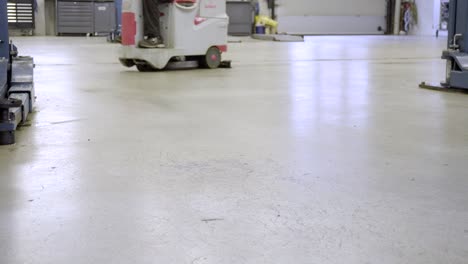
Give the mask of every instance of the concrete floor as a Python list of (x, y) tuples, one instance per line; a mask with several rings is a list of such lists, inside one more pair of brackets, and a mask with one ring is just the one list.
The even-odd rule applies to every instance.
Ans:
[(304, 43), (245, 42), (231, 45), (228, 57), (234, 60), (234, 69), (178, 71), (143, 73), (121, 67), (117, 62), (116, 47), (99, 38), (16, 38), (23, 54), (33, 55), (36, 60), (37, 113), (31, 117), (30, 126), (19, 130), (16, 146), (0, 147), (0, 263), (62, 264), (67, 263), (193, 263), (197, 264), (278, 263), (379, 263), (435, 263), (468, 263), (468, 95), (443, 93), (417, 89), (419, 81), (440, 81), (444, 75), (444, 63), (439, 58), (446, 41), (432, 38), (360, 37), (311, 37)]

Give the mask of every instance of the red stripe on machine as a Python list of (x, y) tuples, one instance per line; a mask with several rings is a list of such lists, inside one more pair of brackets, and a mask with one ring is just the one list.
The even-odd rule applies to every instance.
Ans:
[(198, 17), (199, 16), (195, 17), (194, 24), (197, 25), (198, 25), (208, 20), (206, 19), (208, 18)]
[(228, 49), (227, 45), (219, 45), (217, 46), (220, 51), (223, 52), (227, 52)]
[(136, 24), (135, 13), (129, 12), (123, 12), (122, 15), (122, 45), (129, 46), (137, 44), (135, 40), (136, 36), (137, 28)]

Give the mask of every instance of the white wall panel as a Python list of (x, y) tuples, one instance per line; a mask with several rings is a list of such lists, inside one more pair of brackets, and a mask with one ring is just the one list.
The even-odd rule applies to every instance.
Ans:
[(278, 14), (282, 16), (354, 16), (358, 15), (365, 16), (385, 16), (386, 12), (386, 0), (276, 0), (278, 7)]
[[(385, 18), (386, 12), (386, 0), (290, 0), (277, 0), (278, 7), (277, 9), (278, 19), (280, 23), (279, 28), (279, 32), (286, 32), (296, 34), (383, 34), (386, 26)], [(384, 31), (377, 31), (380, 26)]]

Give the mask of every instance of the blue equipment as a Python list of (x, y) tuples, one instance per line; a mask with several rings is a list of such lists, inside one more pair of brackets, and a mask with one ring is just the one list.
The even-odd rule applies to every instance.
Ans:
[(0, 1), (0, 145), (7, 145), (15, 143), (15, 131), (18, 126), (26, 121), (28, 114), (32, 112), (34, 105), (35, 98), (33, 80), (33, 71), (34, 65), (33, 58), (29, 57), (19, 57), (17, 49), (9, 40), (7, 8), (7, 1)]

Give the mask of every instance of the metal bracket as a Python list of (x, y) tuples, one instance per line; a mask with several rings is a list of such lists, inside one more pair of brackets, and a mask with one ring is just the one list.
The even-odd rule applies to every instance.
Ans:
[(21, 107), (23, 101), (14, 99), (0, 99), (0, 145), (9, 145), (15, 143), (15, 126), (13, 121), (15, 118), (14, 114), (10, 113), (10, 108), (16, 108)]
[[(0, 99), (0, 111), (5, 109), (9, 110), (7, 109), (15, 107), (19, 107), (22, 105), (22, 101), (21, 100), (11, 99)], [(3, 121), (2, 116), (0, 116), (0, 121)]]
[(445, 83), (437, 84), (422, 82), (419, 86), (420, 88), (425, 89), (437, 91), (447, 92), (454, 93), (460, 93), (467, 94), (468, 92), (466, 89), (460, 88), (452, 87)]

